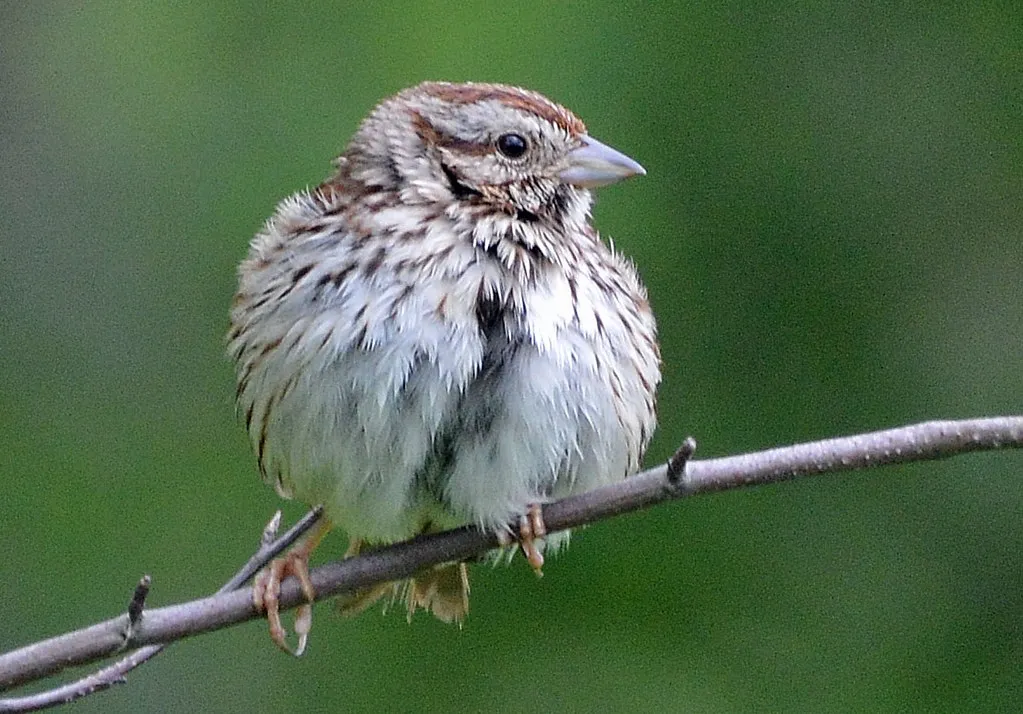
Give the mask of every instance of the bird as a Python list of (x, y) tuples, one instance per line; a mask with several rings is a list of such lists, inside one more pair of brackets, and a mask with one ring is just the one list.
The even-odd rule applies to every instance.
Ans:
[[(574, 113), (536, 92), (505, 84), (430, 82), (408, 88), (379, 103), (362, 122), (326, 180), (281, 201), (240, 262), (227, 342), (237, 375), (237, 402), (262, 476), (280, 495), (324, 508), (320, 524), (260, 574), (253, 588), (253, 605), (267, 616), (272, 640), (285, 651), (301, 654), (311, 625), (310, 604), (303, 605), (296, 618), (297, 648), (290, 650), (277, 603), (281, 580), (296, 576), (309, 603), (316, 595), (308, 574), (308, 556), (331, 528), (340, 527), (350, 539), (347, 554), (468, 523), (498, 533), (506, 544), (516, 542), (535, 571), (568, 534), (546, 534), (540, 509), (544, 503), (625, 479), (637, 471), (656, 425), (656, 396), (661, 360), (653, 311), (636, 267), (592, 227), (593, 189), (646, 173), (638, 162), (594, 138)], [(443, 621), (460, 623), (468, 611), (469, 584), (466, 563), (445, 563), (398, 582), (351, 595), (341, 609), (356, 613), (388, 593), (404, 600), (409, 614), (422, 607)]]

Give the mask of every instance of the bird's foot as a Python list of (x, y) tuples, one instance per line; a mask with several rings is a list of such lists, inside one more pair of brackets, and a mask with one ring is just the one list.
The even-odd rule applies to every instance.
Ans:
[[(312, 604), (317, 596), (309, 574), (309, 556), (329, 529), (329, 526), (319, 526), (281, 558), (274, 559), (255, 576), (252, 592), (252, 601), (257, 612), (266, 612), (271, 640), (282, 650), (297, 657), (304, 653), (312, 621)], [(296, 609), (294, 629), (299, 640), (293, 651), (287, 644), (287, 632), (281, 621), (279, 600), (281, 584), (290, 575), (296, 577), (307, 601)]]
[(523, 554), (538, 577), (543, 577), (542, 568), (544, 564), (543, 554), (536, 544), (536, 540), (542, 540), (547, 534), (546, 526), (543, 519), (541, 506), (535, 503), (529, 505), (527, 512), (519, 517), (519, 526), (518, 541)]

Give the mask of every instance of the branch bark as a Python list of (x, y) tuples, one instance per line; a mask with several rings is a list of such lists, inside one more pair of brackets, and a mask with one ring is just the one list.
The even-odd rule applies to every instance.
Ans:
[[(694, 445), (689, 439), (670, 462), (644, 471), (626, 481), (546, 505), (542, 513), (549, 532), (569, 529), (673, 499), (735, 488), (773, 483), (800, 477), (942, 458), (974, 451), (1023, 447), (1023, 415), (958, 421), (938, 421), (858, 435), (807, 443), (736, 456), (685, 462)], [(217, 595), (178, 605), (147, 610), (128, 628), (128, 614), (92, 626), (33, 644), (0, 656), (0, 691), (53, 675), (68, 666), (84, 664), (135, 649), (122, 663), (180, 639), (262, 617), (253, 607), (248, 589), (238, 590), (267, 558), (264, 548)], [(469, 527), (421, 537), (319, 567), (310, 574), (319, 600), (379, 583), (406, 578), (425, 567), (440, 563), (473, 559), (498, 546), (498, 536)], [(282, 585), (280, 600), (283, 610), (303, 603), (303, 595), (293, 578)], [(0, 711), (29, 711), (12, 707), (33, 697), (0, 700)], [(129, 667), (120, 669), (103, 688), (122, 679)], [(307, 527), (316, 519), (312, 513), (303, 520)], [(44, 706), (66, 700), (56, 699)]]
[[(138, 648), (122, 659), (74, 682), (30, 696), (0, 700), (0, 712), (30, 712), (64, 704), (126, 682), (126, 674), (159, 654), (170, 642)], [(280, 538), (276, 538), (282, 513), (278, 510), (264, 530), (259, 549), (234, 576), (216, 592), (223, 593), (240, 588), (269, 561), (288, 548), (318, 520), (323, 510), (317, 507), (311, 510)], [(61, 636), (39, 644), (53, 643), (52, 647), (37, 649), (32, 645), (3, 656), (10, 657), (15, 665), (20, 661), (16, 655), (23, 655), (21, 662), (28, 665), (22, 684), (48, 675), (32, 676), (32, 660), (38, 656), (34, 663), (43, 667), (48, 666), (47, 655), (64, 657), (67, 664), (73, 664), (71, 653), (62, 651), (62, 647), (56, 644), (68, 636)], [(149, 575), (142, 578), (134, 593), (126, 613), (121, 634), (121, 650), (129, 650), (134, 638), (135, 628), (141, 620), (144, 600), (150, 585)], [(16, 685), (17, 681), (8, 685), (0, 681), (0, 692)], [(82, 645), (91, 648), (100, 643), (84, 641)], [(96, 657), (80, 662), (84, 664), (100, 658)]]

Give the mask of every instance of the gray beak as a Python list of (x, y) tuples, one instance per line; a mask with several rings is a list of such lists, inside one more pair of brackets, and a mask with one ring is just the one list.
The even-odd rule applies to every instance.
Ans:
[(610, 184), (635, 175), (645, 175), (645, 171), (641, 165), (627, 156), (585, 134), (581, 139), (582, 145), (568, 153), (569, 164), (567, 168), (560, 172), (559, 177), (563, 182), (582, 188), (593, 188)]

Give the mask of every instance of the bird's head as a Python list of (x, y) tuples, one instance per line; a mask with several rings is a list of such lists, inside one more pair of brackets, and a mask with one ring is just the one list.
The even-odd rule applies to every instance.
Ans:
[(588, 136), (584, 123), (567, 109), (534, 92), (506, 85), (491, 84), (427, 82), (406, 90), (380, 104), (363, 123), (343, 157), (348, 175), (368, 186), (398, 191), (405, 203), (437, 203), (454, 210), (470, 206), (478, 216), (481, 211), (498, 212), (523, 223), (542, 223), (554, 226), (585, 222), (591, 203), (589, 189), (646, 173), (636, 161)]

